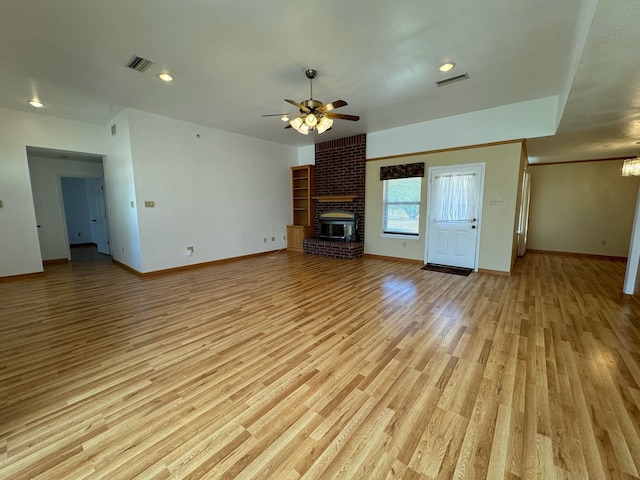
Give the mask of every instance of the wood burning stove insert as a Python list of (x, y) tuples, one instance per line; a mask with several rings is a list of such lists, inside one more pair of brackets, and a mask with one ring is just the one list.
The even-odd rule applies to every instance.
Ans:
[(348, 242), (353, 242), (357, 241), (357, 233), (358, 219), (356, 213), (343, 210), (334, 210), (325, 212), (319, 215), (320, 233), (319, 238), (326, 240), (330, 240)]

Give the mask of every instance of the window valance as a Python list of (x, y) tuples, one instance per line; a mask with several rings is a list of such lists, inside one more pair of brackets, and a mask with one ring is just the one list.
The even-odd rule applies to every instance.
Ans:
[(380, 179), (381, 181), (393, 179), (416, 177), (424, 177), (424, 161), (419, 163), (416, 163), (390, 166), (380, 167)]

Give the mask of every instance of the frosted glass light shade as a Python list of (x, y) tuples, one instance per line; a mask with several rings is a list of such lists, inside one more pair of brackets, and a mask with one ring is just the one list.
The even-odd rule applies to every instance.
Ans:
[(290, 121), (290, 125), (297, 131), (299, 131), (302, 124), (303, 124), (303, 120), (301, 117), (297, 117)]
[(332, 119), (326, 117), (322, 117), (317, 127), (317, 131), (319, 135), (320, 134), (324, 133), (327, 129), (331, 128), (333, 121)]
[(315, 127), (318, 122), (318, 119), (312, 112), (305, 117), (305, 124), (312, 128)]

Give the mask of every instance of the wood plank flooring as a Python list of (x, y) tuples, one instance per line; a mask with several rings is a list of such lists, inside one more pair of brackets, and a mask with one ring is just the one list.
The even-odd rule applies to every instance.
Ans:
[(621, 295), (625, 264), (617, 260), (530, 253), (520, 260), (512, 277), (475, 274), (465, 277), (421, 270), (419, 265), (377, 258), (341, 260), (282, 252), (189, 271), (142, 279), (114, 265), (106, 258), (73, 260), (70, 264), (48, 266), (44, 277), (0, 283), (0, 479), (485, 479), (640, 479), (640, 304)]

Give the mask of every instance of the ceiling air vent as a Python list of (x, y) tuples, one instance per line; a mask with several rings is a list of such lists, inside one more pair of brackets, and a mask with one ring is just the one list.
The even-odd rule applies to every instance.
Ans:
[(146, 71), (146, 69), (154, 63), (153, 61), (134, 55), (130, 61), (126, 65), (126, 67), (130, 68), (137, 71), (142, 72)]
[(438, 87), (447, 85), (461, 80), (468, 79), (469, 77), (467, 73), (465, 73), (445, 79), (436, 82), (436, 83)]

